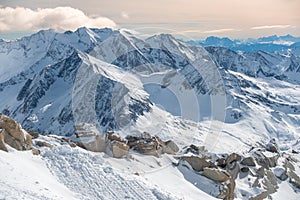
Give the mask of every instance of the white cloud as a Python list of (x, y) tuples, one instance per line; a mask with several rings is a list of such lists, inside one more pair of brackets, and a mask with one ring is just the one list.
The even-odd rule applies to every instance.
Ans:
[(230, 28), (226, 29), (222, 29), (210, 30), (202, 32), (204, 33), (220, 33), (227, 32), (238, 31), (242, 31), (240, 30)]
[(81, 10), (70, 7), (43, 8), (41, 8), (34, 10), (28, 8), (20, 7), (13, 8), (11, 7), (0, 7), (0, 32), (25, 31), (34, 31), (42, 29), (47, 29), (51, 28), (59, 31), (66, 30), (74, 30), (82, 26), (99, 28), (104, 27), (109, 27), (113, 28), (117, 26), (113, 21), (105, 17), (93, 16), (88, 16)]
[(288, 25), (267, 25), (265, 26), (258, 26), (250, 28), (253, 30), (268, 29), (282, 29), (287, 28), (291, 28), (294, 26)]
[(206, 30), (207, 31), (199, 30), (192, 30), (176, 31), (175, 33), (185, 34), (186, 33), (197, 33), (201, 34), (205, 33), (203, 34), (219, 33), (228, 32), (241, 31), (241, 29), (238, 29), (228, 28), (226, 29), (222, 29)]

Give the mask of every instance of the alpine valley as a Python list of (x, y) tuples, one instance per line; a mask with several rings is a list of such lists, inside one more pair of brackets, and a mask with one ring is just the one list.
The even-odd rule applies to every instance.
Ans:
[[(194, 42), (184, 42), (168, 34), (154, 35), (146, 39), (137, 37), (128, 30), (96, 29), (83, 27), (76, 30), (59, 33), (52, 30), (42, 30), (30, 36), (10, 41), (0, 40), (0, 129), (0, 148), (2, 135), (5, 152), (0, 150), (0, 199), (188, 199), (300, 199), (300, 95), (300, 45), (290, 45), (280, 48), (268, 37), (268, 51), (258, 50), (260, 43), (247, 44), (244, 50), (240, 45), (238, 50), (214, 43), (210, 45)], [(288, 38), (275, 36), (274, 40)], [(20, 133), (24, 141), (15, 136)], [(15, 148), (19, 144), (24, 147)]]

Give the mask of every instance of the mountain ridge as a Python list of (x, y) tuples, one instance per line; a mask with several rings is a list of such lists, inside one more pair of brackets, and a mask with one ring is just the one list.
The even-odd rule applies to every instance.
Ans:
[[(8, 66), (5, 62), (0, 66), (4, 75), (0, 81), (1, 95), (0, 111), (20, 121), (25, 128), (47, 134), (73, 135), (76, 123), (94, 123), (103, 134), (108, 130), (118, 131), (122, 135), (132, 132), (139, 133), (146, 131), (161, 134), (162, 138), (174, 137), (178, 140), (185, 133), (183, 141), (189, 141), (191, 136), (188, 130), (194, 130), (193, 136), (198, 143), (206, 143), (210, 137), (219, 137), (218, 132), (224, 137), (229, 134), (228, 143), (235, 141), (243, 147), (247, 142), (254, 143), (263, 139), (268, 141), (271, 137), (284, 138), (290, 140), (297, 138), (299, 109), (298, 92), (294, 93), (295, 97), (285, 98), (285, 94), (291, 94), (299, 85), (300, 58), (297, 51), (270, 53), (262, 51), (249, 53), (233, 51), (223, 47), (202, 47), (189, 45), (169, 35), (156, 35), (145, 40), (137, 38), (130, 33), (108, 29), (95, 29), (81, 28), (74, 32), (56, 33), (49, 31), (42, 31), (30, 37), (16, 41), (0, 44), (1, 58), (12, 59)], [(215, 127), (215, 133), (209, 135), (210, 124), (215, 124), (214, 120), (221, 121), (223, 125)], [(238, 129), (245, 126), (250, 127), (246, 135), (238, 133)], [(279, 89), (280, 93), (275, 93), (279, 83), (285, 85), (286, 91)], [(283, 127), (273, 122), (277, 120), (284, 120)], [(287, 137), (281, 134), (285, 127), (288, 131)], [(262, 120), (255, 126), (255, 116)], [(22, 47), (22, 41), (29, 41), (26, 45)], [(19, 69), (20, 62), (25, 64)], [(258, 110), (265, 110), (261, 114)]]
[(292, 47), (299, 47), (300, 37), (296, 37), (289, 34), (286, 35), (280, 36), (275, 35), (262, 37), (254, 39), (255, 38), (241, 39), (231, 39), (227, 37), (222, 37), (210, 36), (208, 37), (204, 40), (194, 40), (186, 41), (190, 44), (193, 45), (199, 45), (205, 47), (215, 46), (218, 47), (225, 47), (235, 51), (251, 52), (255, 52), (261, 50), (269, 52), (274, 52), (278, 51), (279, 52), (286, 51)]

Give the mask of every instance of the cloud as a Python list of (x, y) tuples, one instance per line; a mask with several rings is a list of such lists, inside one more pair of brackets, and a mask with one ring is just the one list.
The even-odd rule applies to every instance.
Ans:
[(287, 25), (266, 25), (264, 26), (258, 26), (250, 28), (253, 30), (268, 29), (283, 29), (288, 28), (292, 28), (295, 26)]
[(232, 32), (237, 31), (242, 31), (239, 29), (235, 29), (230, 28), (226, 29), (222, 29), (206, 30), (207, 31), (199, 30), (188, 30), (180, 31), (176, 31), (176, 33), (183, 33), (181, 34), (188, 33), (199, 33), (204, 34), (202, 33), (206, 34), (215, 33)]
[(58, 31), (69, 30), (74, 30), (82, 26), (99, 28), (104, 27), (109, 27), (113, 28), (117, 26), (113, 21), (105, 17), (93, 16), (94, 17), (85, 15), (83, 11), (70, 7), (43, 8), (39, 8), (35, 10), (29, 9), (30, 8), (18, 7), (14, 8), (10, 7), (0, 7), (0, 32), (26, 31), (34, 31), (42, 29), (54, 29)]
[(205, 31), (202, 33), (220, 33), (227, 32), (240, 31), (240, 30), (229, 28), (227, 29), (221, 29), (211, 30)]

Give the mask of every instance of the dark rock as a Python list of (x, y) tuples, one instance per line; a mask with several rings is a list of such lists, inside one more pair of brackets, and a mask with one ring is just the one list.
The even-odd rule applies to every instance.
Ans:
[(226, 159), (226, 164), (228, 165), (235, 161), (241, 161), (242, 158), (239, 154), (233, 153), (229, 155)]
[(245, 172), (243, 173), (249, 172), (249, 167), (242, 167), (241, 170), (241, 172)]
[(39, 141), (35, 141), (35, 144), (40, 147), (46, 147), (51, 148), (54, 146), (52, 145), (51, 144), (47, 142), (41, 141), (37, 140)]
[(256, 166), (255, 162), (253, 158), (254, 157), (246, 157), (248, 158), (244, 158), (241, 162), (241, 164), (248, 166)]
[(292, 152), (294, 154), (299, 154), (299, 152), (293, 149)]
[(217, 166), (222, 167), (220, 168), (225, 168), (226, 166), (226, 160), (223, 158), (219, 158), (215, 161), (217, 162)]

